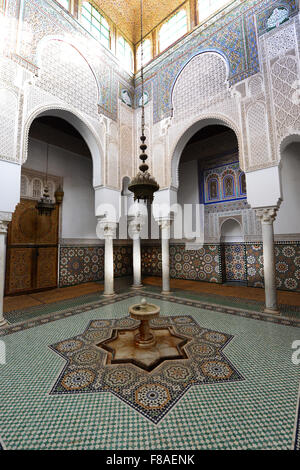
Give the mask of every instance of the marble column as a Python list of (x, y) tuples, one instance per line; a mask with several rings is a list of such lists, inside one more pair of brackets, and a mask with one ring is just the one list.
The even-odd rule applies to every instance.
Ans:
[(129, 221), (129, 234), (133, 241), (133, 283), (132, 288), (136, 288), (135, 289), (143, 287), (141, 280), (141, 234), (142, 224), (138, 217)]
[(114, 290), (114, 273), (113, 250), (113, 239), (116, 238), (116, 231), (117, 223), (113, 222), (101, 221), (100, 223), (102, 235), (104, 239), (105, 243), (104, 266), (104, 296), (111, 296), (115, 295)]
[(4, 296), (5, 278), (6, 256), (6, 240), (7, 230), (8, 224), (11, 219), (11, 214), (2, 214), (2, 216), (0, 212), (0, 327), (4, 327), (8, 325), (3, 315), (3, 300)]
[(268, 207), (264, 208), (256, 209), (256, 216), (260, 219), (262, 227), (263, 250), (264, 272), (265, 298), (265, 306), (264, 313), (279, 314), (277, 299), (276, 283), (275, 264), (274, 239), (274, 234), (273, 223), (277, 215), (278, 207)]
[(165, 218), (163, 219), (159, 219), (158, 222), (161, 228), (161, 236), (162, 258), (162, 294), (170, 294), (170, 272), (169, 249), (170, 229), (172, 220), (171, 218)]

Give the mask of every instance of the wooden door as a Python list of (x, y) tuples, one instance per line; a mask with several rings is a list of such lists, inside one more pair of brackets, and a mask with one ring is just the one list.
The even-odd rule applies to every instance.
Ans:
[(10, 295), (18, 293), (27, 293), (32, 291), (52, 288), (57, 286), (57, 268), (58, 246), (58, 215), (59, 211), (57, 206), (50, 216), (40, 216), (35, 208), (36, 204), (36, 200), (21, 199), (14, 213), (8, 229), (7, 258), (6, 283), (5, 294)]

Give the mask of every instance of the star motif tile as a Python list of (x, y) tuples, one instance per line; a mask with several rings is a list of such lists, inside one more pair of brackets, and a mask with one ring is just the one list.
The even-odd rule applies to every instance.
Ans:
[(243, 377), (225, 355), (224, 349), (234, 336), (224, 333), (203, 328), (190, 316), (173, 316), (171, 317), (158, 317), (150, 322), (151, 329), (158, 341), (163, 330), (171, 331), (174, 337), (180, 338), (181, 353), (177, 358), (165, 356), (150, 370), (131, 360), (112, 363), (111, 354), (104, 346), (122, 333), (128, 336), (137, 330), (139, 322), (128, 317), (117, 319), (92, 320), (82, 334), (64, 340), (50, 346), (53, 351), (65, 359), (66, 363), (51, 391), (51, 395), (85, 393), (110, 392), (151, 421), (156, 424), (169, 412), (183, 395), (193, 386), (217, 383), (241, 381)]

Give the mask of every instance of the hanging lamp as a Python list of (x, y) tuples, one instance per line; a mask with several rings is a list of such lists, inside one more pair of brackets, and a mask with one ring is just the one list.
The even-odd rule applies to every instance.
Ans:
[(159, 186), (155, 179), (149, 172), (149, 166), (145, 163), (148, 157), (146, 153), (147, 146), (145, 142), (146, 141), (145, 130), (145, 108), (144, 85), (144, 76), (143, 53), (143, 0), (139, 3), (141, 4), (141, 73), (142, 95), (142, 104), (141, 127), (141, 134), (140, 138), (141, 142), (140, 148), (142, 152), (139, 158), (142, 162), (139, 167), (139, 170), (137, 174), (132, 180), (128, 187), (129, 191), (133, 192), (134, 196), (134, 200), (139, 202), (141, 200), (145, 202), (149, 201), (151, 205), (153, 201), (153, 197), (154, 193), (159, 190)]
[(46, 180), (45, 182), (43, 195), (38, 202), (37, 201), (36, 207), (39, 213), (39, 215), (43, 215), (50, 216), (52, 212), (55, 208), (55, 204), (50, 197), (49, 193), (48, 182), (48, 156), (49, 144), (47, 144), (47, 148), (46, 167)]

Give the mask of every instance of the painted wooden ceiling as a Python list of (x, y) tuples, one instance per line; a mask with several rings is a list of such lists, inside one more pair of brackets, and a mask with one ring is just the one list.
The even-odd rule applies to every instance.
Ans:
[[(140, 0), (94, 0), (94, 2), (116, 25), (123, 33), (130, 40), (134, 43), (138, 42), (140, 38)], [(143, 24), (144, 36), (148, 33), (185, 1), (183, 0), (143, 0)]]

